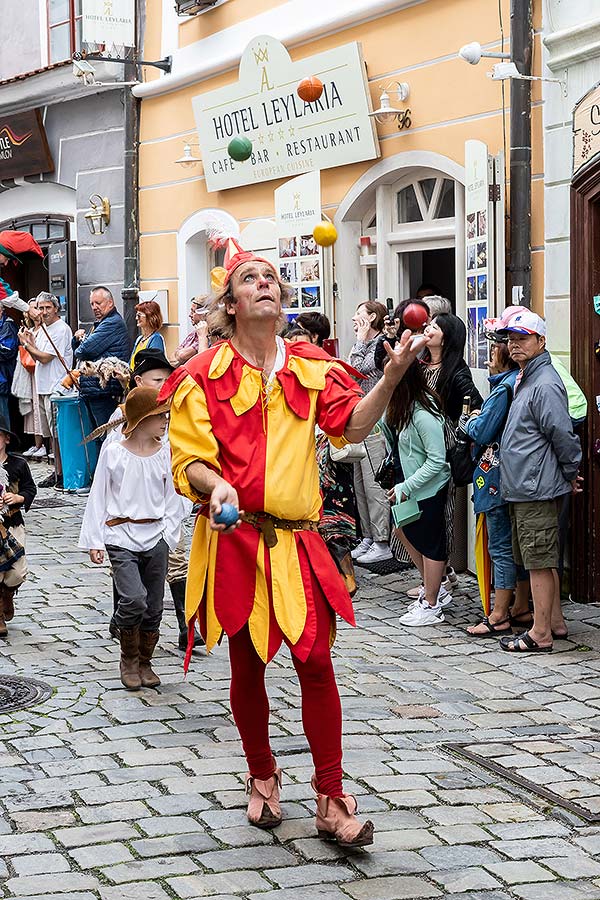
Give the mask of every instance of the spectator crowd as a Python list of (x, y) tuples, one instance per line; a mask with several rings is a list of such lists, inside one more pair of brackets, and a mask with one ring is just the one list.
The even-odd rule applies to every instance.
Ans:
[[(341, 709), (329, 653), (334, 612), (353, 624), (354, 564), (378, 571), (397, 560), (413, 563), (422, 582), (410, 592), (400, 622), (409, 628), (441, 625), (458, 579), (453, 564), (457, 499), (470, 482), (486, 576), (480, 578), (485, 615), (466, 631), (473, 639), (500, 638), (500, 646), (509, 653), (549, 652), (569, 632), (560, 603), (571, 495), (581, 492), (581, 446), (576, 430), (586, 415), (585, 398), (565, 368), (547, 351), (545, 320), (527, 308), (514, 306), (485, 324), (490, 348), (488, 397), (484, 400), (464, 359), (466, 328), (447, 300), (428, 285), (392, 310), (372, 299), (359, 302), (352, 320), (356, 339), (346, 363), (325, 352), (331, 324), (320, 312), (304, 312), (288, 323), (280, 312), (288, 290), (271, 263), (236, 246), (227, 258), (222, 292), (191, 299), (190, 332), (167, 358), (160, 307), (152, 300), (136, 304), (137, 337), (133, 344), (109, 288), (97, 285), (89, 294), (95, 325), (70, 333), (56, 297), (45, 291), (16, 311), (3, 304), (0, 325), (0, 637), (14, 616), (14, 595), (27, 575), (25, 519), (37, 491), (28, 463), (49, 457), (55, 470), (41, 486), (62, 488), (62, 460), (71, 449), (60, 445), (55, 408), (58, 395), (72, 394), (86, 411), (90, 432), (82, 442), (97, 442), (99, 452), (78, 542), (94, 563), (111, 562), (114, 608), (109, 633), (120, 642), (120, 678), (129, 691), (161, 685), (151, 661), (159, 638), (166, 582), (170, 583), (185, 662), (205, 640), (209, 651), (227, 632), (232, 671), (231, 701), (248, 761), (248, 820), (260, 827), (275, 827), (281, 820), (279, 801), (280, 774), (269, 747), (264, 669), (283, 640), (289, 645), (302, 689), (303, 721), (315, 763), (318, 830), (346, 847), (371, 844), (374, 825), (356, 819), (356, 802), (343, 792), (341, 778)], [(181, 526), (195, 504), (198, 511), (189, 572)], [(19, 456), (17, 429), (31, 437), (31, 445)]]

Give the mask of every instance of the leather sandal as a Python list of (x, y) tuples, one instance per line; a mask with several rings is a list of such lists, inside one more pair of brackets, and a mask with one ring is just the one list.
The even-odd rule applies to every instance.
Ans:
[(511, 626), (515, 628), (525, 628), (530, 627), (533, 623), (533, 616), (531, 611), (525, 611), (516, 615), (511, 614), (509, 618)]
[(500, 645), (503, 650), (515, 653), (547, 653), (553, 651), (553, 645), (545, 646), (541, 646), (530, 636), (528, 632), (523, 632), (522, 634), (509, 637), (505, 637), (500, 640)]
[(268, 779), (264, 780), (253, 778), (249, 773), (246, 777), (246, 792), (250, 797), (247, 810), (247, 817), (250, 824), (263, 829), (270, 829), (279, 825), (282, 820), (280, 804), (280, 791), (282, 779), (282, 772), (280, 768), (276, 768), (272, 776)]
[(319, 838), (334, 841), (342, 848), (357, 848), (373, 844), (374, 825), (369, 819), (362, 824), (356, 817), (358, 805), (355, 796), (346, 794), (335, 798), (319, 793), (316, 782), (316, 778), (313, 774), (311, 785), (316, 794), (316, 826)]
[[(493, 624), (486, 615), (475, 627), (481, 625), (485, 626), (487, 630), (486, 632), (476, 633), (466, 630), (466, 634), (470, 637), (481, 638), (488, 638), (500, 634), (507, 634), (512, 633), (510, 622), (511, 622), (510, 617)], [(507, 628), (501, 628), (500, 626), (509, 624)]]

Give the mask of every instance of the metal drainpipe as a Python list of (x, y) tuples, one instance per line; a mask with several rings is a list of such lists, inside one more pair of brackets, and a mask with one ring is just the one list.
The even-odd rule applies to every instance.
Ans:
[[(512, 79), (511, 84), (510, 138), (510, 248), (509, 283), (512, 289), (507, 302), (531, 307), (531, 292), (531, 82)], [(532, 0), (511, 0), (511, 57), (521, 74), (530, 75), (533, 49)]]
[[(124, 157), (124, 252), (123, 289), (121, 294), (123, 302), (123, 314), (130, 338), (134, 340), (137, 335), (137, 328), (135, 320), (135, 306), (138, 302), (139, 282), (139, 143), (140, 101), (133, 94), (131, 87), (125, 87), (124, 92), (124, 142), (125, 146)], [(141, 27), (141, 17), (140, 0), (136, 0), (136, 46), (134, 52), (137, 58), (139, 54)], [(134, 67), (135, 78), (139, 78), (139, 66)]]

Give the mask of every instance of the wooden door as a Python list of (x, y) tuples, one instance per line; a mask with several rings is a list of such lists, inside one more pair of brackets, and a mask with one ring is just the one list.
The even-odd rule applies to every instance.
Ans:
[(572, 499), (571, 587), (573, 600), (584, 602), (600, 601), (600, 447), (600, 352), (596, 355), (595, 346), (600, 340), (600, 314), (594, 311), (594, 297), (600, 297), (600, 160), (588, 167), (574, 177), (571, 193), (571, 352), (573, 376), (585, 392), (588, 402), (588, 417), (581, 430), (583, 457), (581, 472), (584, 478), (584, 494)]

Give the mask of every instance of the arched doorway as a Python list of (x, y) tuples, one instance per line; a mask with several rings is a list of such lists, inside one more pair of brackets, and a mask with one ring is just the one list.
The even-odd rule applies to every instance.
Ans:
[(358, 301), (368, 297), (384, 301), (390, 296), (395, 303), (413, 295), (421, 284), (430, 283), (451, 300), (458, 315), (465, 315), (464, 258), (464, 168), (453, 161), (436, 153), (411, 151), (397, 154), (381, 161), (370, 169), (355, 183), (339, 206), (335, 221), (339, 236), (335, 249), (338, 296), (336, 323), (342, 353), (348, 350), (353, 338), (350, 319)]
[(178, 232), (177, 241), (178, 275), (178, 314), (180, 337), (184, 337), (188, 330), (189, 302), (192, 296), (210, 292), (210, 271), (214, 266), (222, 264), (224, 251), (215, 251), (209, 241), (210, 234), (216, 227), (230, 237), (239, 238), (239, 226), (236, 220), (227, 212), (217, 209), (205, 209), (195, 213), (185, 221)]
[(61, 300), (61, 313), (69, 323), (77, 323), (77, 275), (75, 233), (76, 199), (75, 189), (59, 184), (43, 182), (37, 184), (23, 184), (9, 189), (1, 195), (11, 215), (0, 222), (0, 230), (18, 230), (30, 232), (45, 252), (44, 259), (31, 260), (11, 271), (11, 285), (25, 301), (44, 290), (53, 292)]

